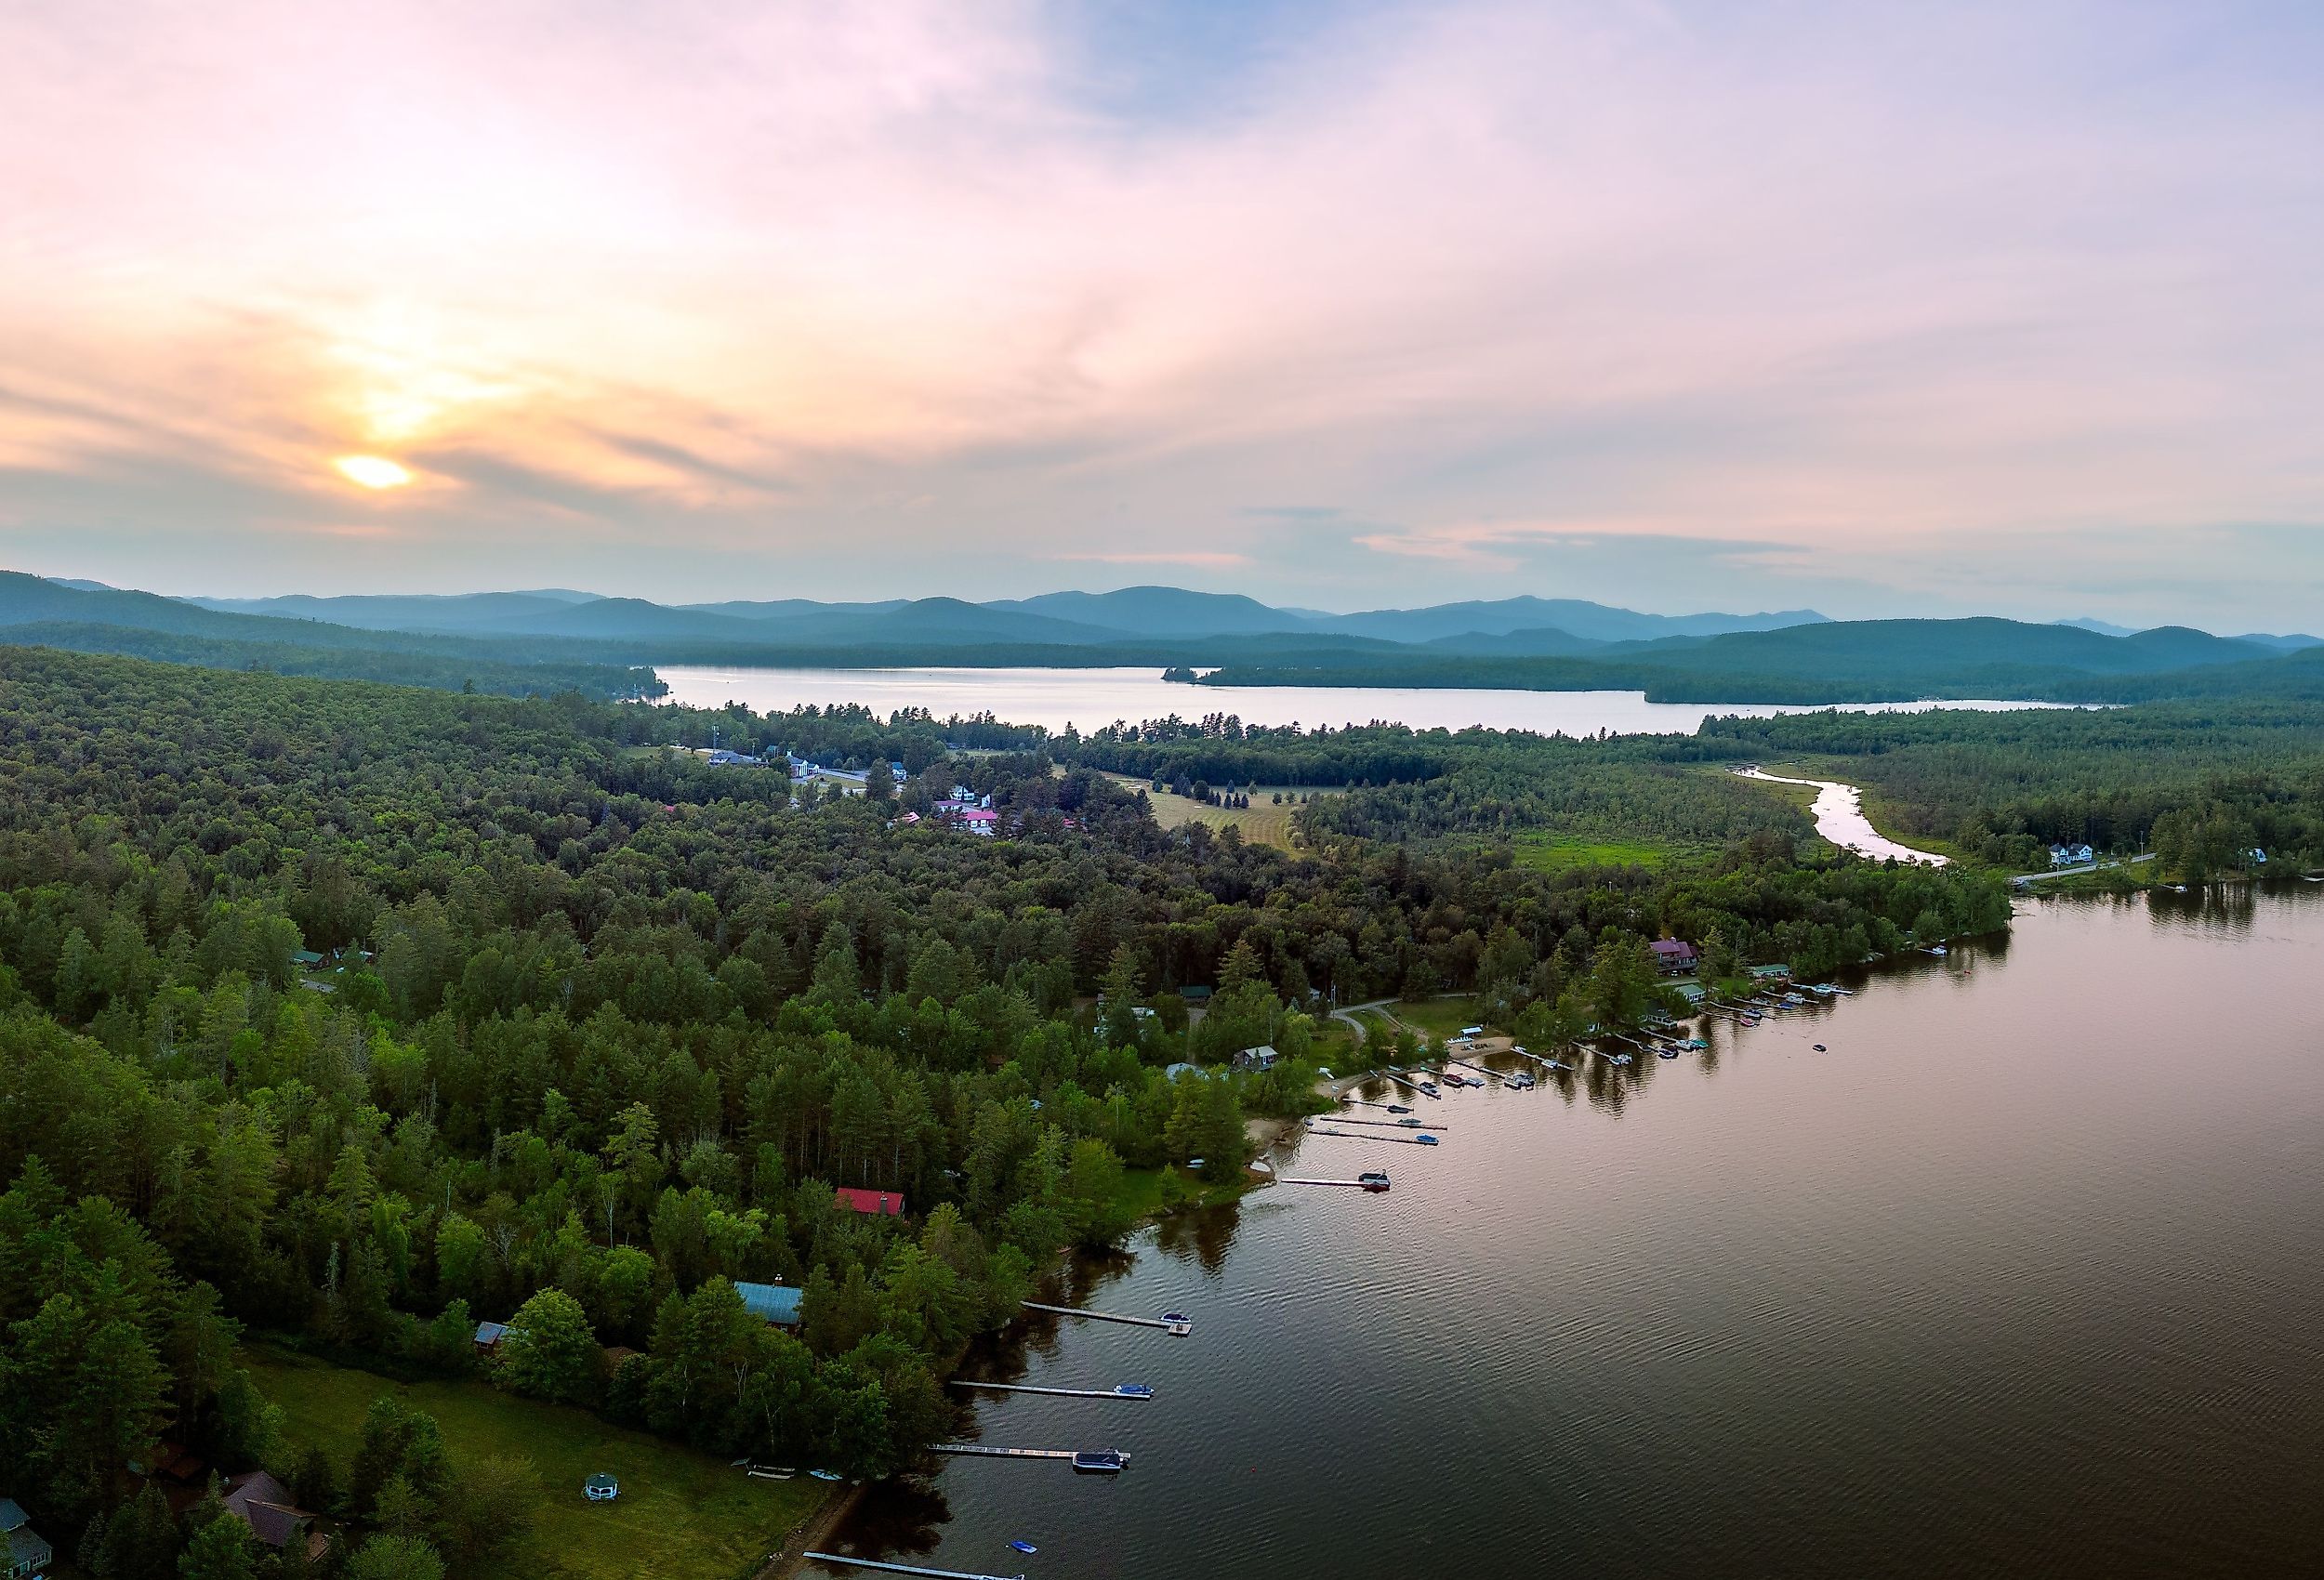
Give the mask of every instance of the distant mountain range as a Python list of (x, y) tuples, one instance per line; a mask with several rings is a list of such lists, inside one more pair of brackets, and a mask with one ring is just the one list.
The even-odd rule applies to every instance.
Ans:
[(221, 612), (319, 620), (363, 629), (444, 633), (731, 641), (991, 642), (1094, 646), (1129, 641), (1281, 635), (1358, 638), (1394, 645), (1552, 631), (1564, 641), (1591, 645), (1775, 629), (1826, 620), (1813, 610), (1751, 614), (1656, 615), (1578, 600), (1524, 598), (1340, 615), (1274, 608), (1241, 595), (1204, 593), (1165, 586), (1139, 586), (1105, 593), (1062, 592), (979, 604), (947, 598), (844, 603), (792, 599), (670, 606), (560, 590), (439, 597), (355, 595), (331, 598), (191, 599), (184, 601)]
[(1662, 616), (1578, 600), (1525, 597), (1346, 614), (1271, 607), (1248, 597), (1152, 586), (977, 603), (946, 598), (839, 603), (788, 599), (672, 606), (560, 588), (457, 595), (182, 599), (0, 572), (0, 639), (321, 675), (356, 675), (515, 691), (574, 687), (614, 694), (658, 691), (653, 665), (1182, 665), (1214, 671), (1210, 684), (1393, 685), (1644, 690), (1659, 698), (1744, 703), (1988, 697), (2115, 702), (2159, 695), (2310, 694), (2324, 679), (2324, 642), (2307, 635), (2223, 637), (2172, 625), (2137, 633), (2088, 619), (2040, 625), (2000, 619), (1834, 622), (1813, 611)]

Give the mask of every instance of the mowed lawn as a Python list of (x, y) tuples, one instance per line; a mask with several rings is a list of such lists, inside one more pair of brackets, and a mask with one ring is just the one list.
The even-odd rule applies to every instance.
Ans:
[(1400, 1021), (1424, 1034), (1433, 1047), (1440, 1046), (1465, 1026), (1475, 1023), (1471, 1004), (1465, 997), (1457, 996), (1414, 1001), (1400, 1001), (1389, 1007), (1390, 1012)]
[[(410, 1385), (263, 1345), (250, 1345), (242, 1358), (265, 1394), (284, 1411), (286, 1435), (296, 1445), (320, 1444), (332, 1455), (343, 1478), (360, 1443), (362, 1420), (375, 1399), (388, 1394), (437, 1418), (454, 1461), (499, 1454), (530, 1457), (541, 1475), (544, 1495), (533, 1533), (488, 1573), (523, 1580), (651, 1575), (660, 1580), (733, 1580), (779, 1548), (786, 1533), (813, 1510), (827, 1487), (803, 1475), (789, 1482), (757, 1481), (727, 1464), (648, 1435), (618, 1429), (582, 1411), (518, 1399), (480, 1381), (429, 1380)], [(616, 1501), (591, 1504), (582, 1494), (583, 1481), (599, 1470), (614, 1474), (621, 1485)]]
[[(1167, 792), (1154, 793), (1150, 781), (1118, 774), (1111, 776), (1128, 790), (1146, 790), (1157, 824), (1170, 829), (1191, 822), (1201, 822), (1216, 829), (1236, 826), (1246, 841), (1265, 844), (1287, 850), (1293, 849), (1292, 819), (1299, 808), (1287, 798), (1294, 793), (1302, 797), (1335, 793), (1281, 786), (1257, 786), (1247, 791), (1251, 806), (1231, 810)], [(1287, 797), (1279, 805), (1272, 798), (1279, 793)]]

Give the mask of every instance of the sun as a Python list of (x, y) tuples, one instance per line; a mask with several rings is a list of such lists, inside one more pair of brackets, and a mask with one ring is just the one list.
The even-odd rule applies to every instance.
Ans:
[(414, 481), (414, 473), (397, 462), (375, 455), (352, 454), (334, 457), (332, 466), (347, 479), (366, 489), (384, 490), (404, 486)]

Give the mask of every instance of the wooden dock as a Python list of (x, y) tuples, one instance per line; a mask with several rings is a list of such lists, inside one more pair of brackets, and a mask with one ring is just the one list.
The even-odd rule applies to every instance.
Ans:
[(1574, 1073), (1576, 1068), (1540, 1055), (1535, 1054), (1522, 1048), (1512, 1048), (1510, 1051), (1519, 1057), (1532, 1061), (1547, 1069)]
[(1315, 1129), (1312, 1127), (1305, 1133), (1314, 1136), (1359, 1139), (1403, 1144), (1426, 1144), (1415, 1137), (1405, 1135), (1368, 1135), (1355, 1132)]
[[(985, 1445), (979, 1443), (952, 1443), (931, 1446), (929, 1453), (946, 1455), (1057, 1461), (1073, 1461), (1081, 1454), (1091, 1451)], [(1118, 1455), (1121, 1466), (1126, 1468), (1130, 1456), (1126, 1452)]]
[(1055, 1315), (1159, 1329), (1174, 1336), (1188, 1336), (1191, 1333), (1191, 1323), (1171, 1321), (1045, 1304), (1027, 1300), (1020, 1302), (1023, 1309)]
[(1440, 1098), (1441, 1094), (1425, 1092), (1413, 1081), (1399, 1073), (1382, 1071), (1380, 1074), (1382, 1078), (1405, 1087), (1417, 1095), (1433, 1098)]
[(810, 1551), (803, 1555), (805, 1560), (832, 1565), (917, 1576), (936, 1577), (940, 1580), (1026, 1580), (1022, 1573), (1014, 1576), (990, 1576), (971, 1573), (862, 1559), (820, 1552)]
[(1149, 1400), (1155, 1396), (1151, 1393), (1123, 1393), (1115, 1389), (1065, 1389), (954, 1378), (951, 1386), (967, 1389), (1014, 1392), (1062, 1397), (1136, 1400)]
[(1354, 1125), (1377, 1128), (1448, 1132), (1448, 1126), (1407, 1122), (1396, 1120), (1378, 1120), (1342, 1115), (1333, 1115), (1328, 1118), (1327, 1123), (1345, 1125)]
[(1461, 1060), (1446, 1059), (1446, 1063), (1498, 1082), (1504, 1079), (1500, 1072), (1476, 1065)]
[(1290, 1178), (1281, 1178), (1274, 1182), (1284, 1185), (1296, 1185), (1365, 1190), (1368, 1189), (1358, 1180), (1351, 1179)]

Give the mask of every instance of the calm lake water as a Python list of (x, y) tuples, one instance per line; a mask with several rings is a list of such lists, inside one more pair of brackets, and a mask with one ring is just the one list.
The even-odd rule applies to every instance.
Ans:
[[(1011, 668), (809, 669), (656, 667), (677, 702), (708, 708), (737, 701), (760, 713), (807, 704), (861, 704), (884, 716), (905, 707), (925, 707), (939, 718), (989, 712), (1000, 720), (1062, 731), (1070, 723), (1086, 731), (1112, 723), (1228, 712), (1253, 725), (1343, 726), (1384, 718), (1419, 729), (1483, 727), (1565, 734), (1694, 732), (1705, 718), (1721, 715), (1762, 717), (1810, 709), (1756, 704), (1649, 704), (1642, 691), (1543, 691), (1404, 688), (1200, 687), (1160, 680), (1158, 668)], [(1972, 701), (1944, 703), (1945, 707), (1987, 710), (2043, 705), (2025, 703)], [(1922, 704), (1837, 704), (1852, 711), (1900, 711), (1927, 707)]]
[(840, 1538), (842, 1549), (990, 1573), (1069, 1577), (1677, 1575), (2280, 1574), (2324, 1573), (2324, 1070), (2313, 992), (2324, 977), (2324, 886), (2279, 895), (2029, 902), (2012, 938), (1854, 977), (1860, 995), (1751, 1029), (1717, 1028), (1710, 1052), (1535, 1089), (1450, 1092), (1423, 1115), (1448, 1127), (1441, 1148), (1308, 1138), (1285, 1172), (1339, 1177), (1385, 1167), (1393, 1194), (1278, 1186), (1141, 1235), (1127, 1255), (1081, 1270), (1068, 1297), (1109, 1310), (1192, 1313), (1194, 1336), (1046, 1320), (978, 1361), (989, 1375), (1053, 1386), (1154, 1384), (1150, 1403), (995, 1396), (965, 1428), (992, 1444), (1124, 1447), (1134, 1465), (1112, 1482), (1043, 1462), (952, 1461), (928, 1484), (877, 1490)]

